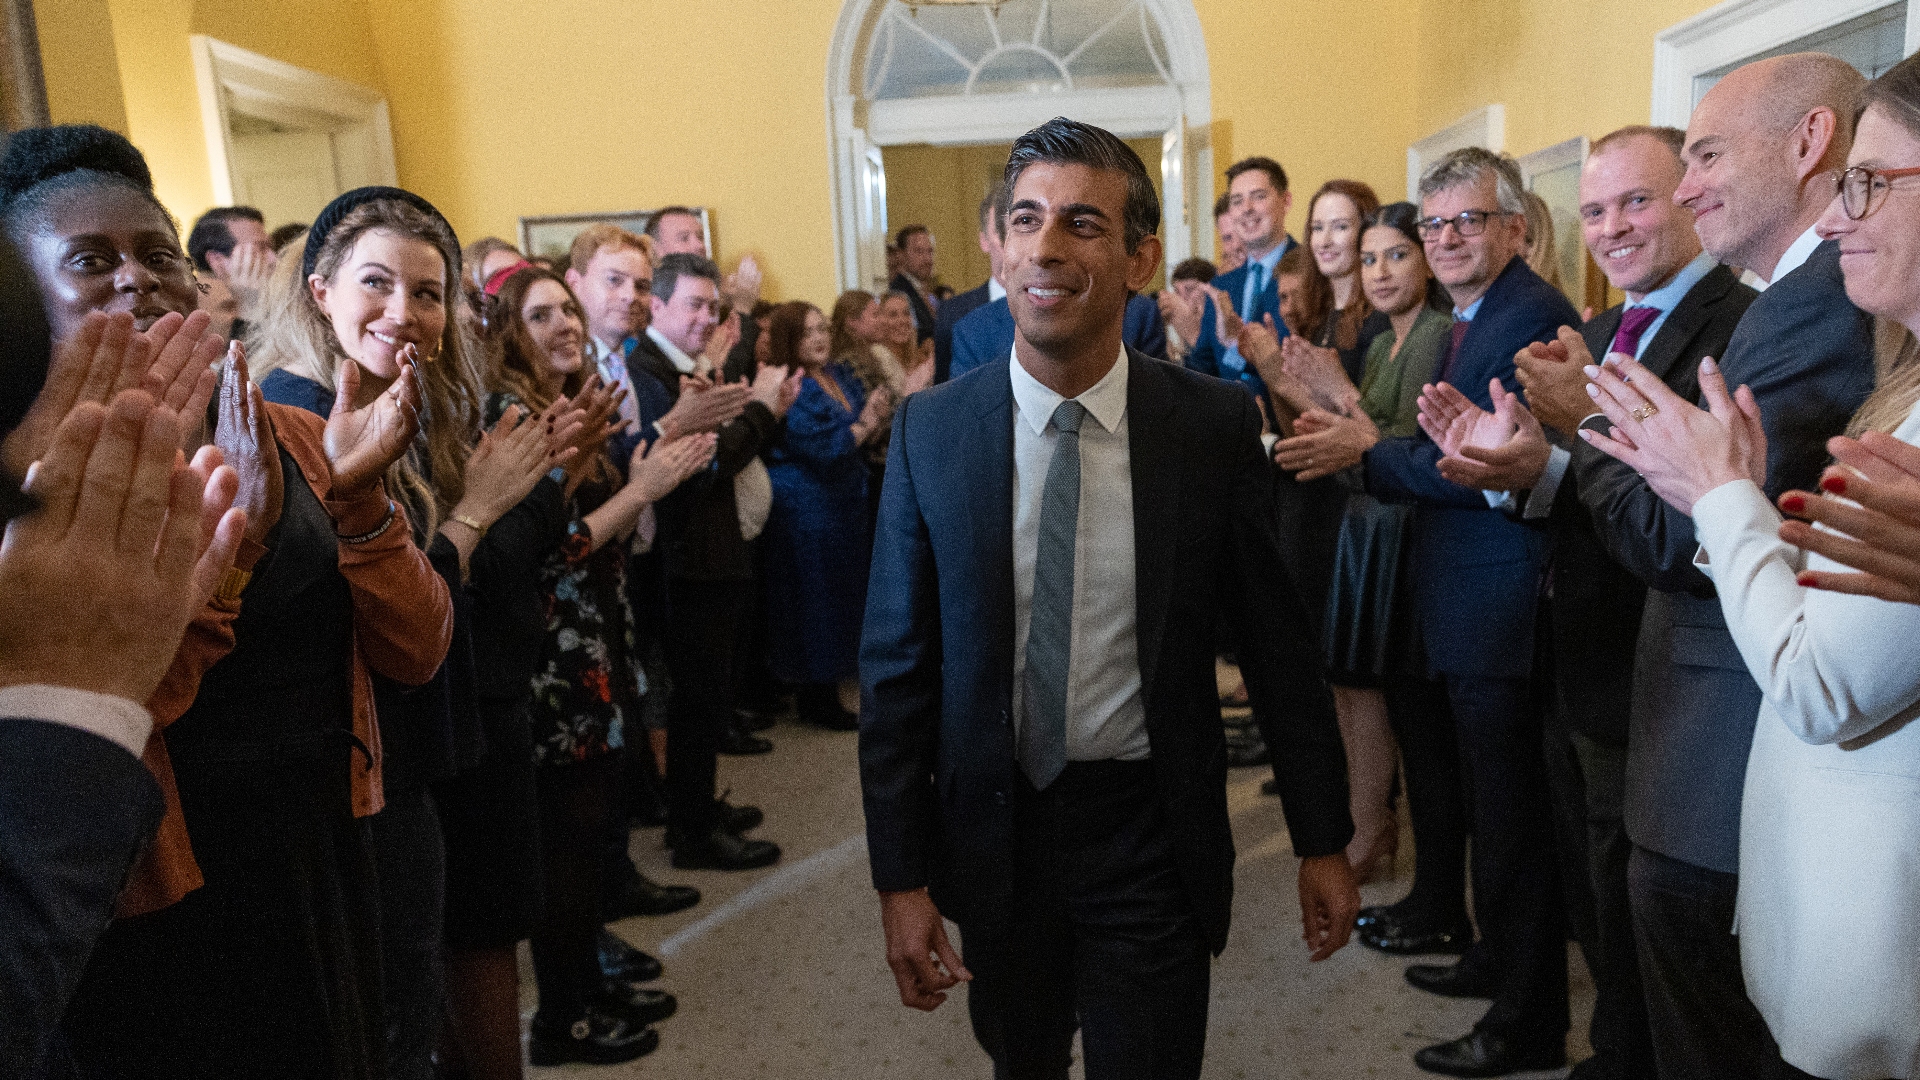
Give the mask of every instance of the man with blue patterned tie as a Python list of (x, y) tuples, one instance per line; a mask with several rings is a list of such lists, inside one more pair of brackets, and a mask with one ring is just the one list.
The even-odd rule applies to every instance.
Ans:
[[(1123, 346), (1123, 308), (1158, 265), (1158, 201), (1141, 159), (1112, 133), (1058, 118), (1020, 138), (1009, 158), (1004, 270), (1016, 332), (1009, 356), (904, 400), (896, 417), (877, 529), (863, 643), (860, 759), (869, 851), (891, 966), (904, 1005), (931, 1011), (964, 979), (973, 1029), (1002, 1077), (1065, 1080), (1078, 1027), (1089, 1080), (1191, 1080), (1201, 1073), (1212, 954), (1224, 948), (1231, 902), (1233, 846), (1225, 799), (1225, 745), (1214, 680), (1213, 633), (1225, 616), (1257, 711), (1268, 723), (1275, 775), (1298, 855), (1305, 936), (1316, 960), (1344, 945), (1359, 905), (1343, 848), (1350, 835), (1344, 756), (1312, 629), (1282, 567), (1258, 412), (1246, 394)], [(965, 963), (949, 941), (942, 917), (953, 918), (964, 937)]]
[[(1292, 202), (1285, 171), (1276, 161), (1265, 157), (1251, 157), (1236, 163), (1226, 171), (1229, 184), (1227, 213), (1222, 222), (1244, 245), (1245, 263), (1239, 269), (1222, 274), (1212, 282), (1212, 288), (1229, 299), (1242, 322), (1258, 322), (1271, 314), (1279, 337), (1289, 334), (1279, 316), (1279, 299), (1275, 270), (1280, 260), (1295, 243), (1283, 226)], [(1241, 383), (1263, 398), (1266, 387), (1251, 364), (1240, 354), (1236, 342), (1219, 337), (1219, 313), (1211, 297), (1203, 314), (1199, 335), (1185, 362), (1193, 370)]]

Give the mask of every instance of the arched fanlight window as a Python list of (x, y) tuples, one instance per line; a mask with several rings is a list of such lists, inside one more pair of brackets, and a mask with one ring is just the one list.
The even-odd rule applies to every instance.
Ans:
[(861, 85), (866, 100), (891, 100), (940, 96), (1168, 85), (1172, 83), (1163, 31), (1144, 0), (1006, 0), (996, 6), (910, 5), (899, 0), (889, 0), (872, 32)]

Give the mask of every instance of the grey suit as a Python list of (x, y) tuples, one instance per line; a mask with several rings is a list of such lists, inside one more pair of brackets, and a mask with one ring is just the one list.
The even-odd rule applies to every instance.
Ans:
[[(1661, 501), (1634, 471), (1581, 443), (1573, 458), (1580, 494), (1607, 552), (1649, 587), (1635, 658), (1624, 810), (1627, 832), (1635, 847), (1629, 870), (1634, 920), (1656, 1051), (1662, 1074), (1710, 1077), (1790, 1075), (1743, 991), (1732, 930), (1741, 794), (1761, 695), (1726, 628), (1712, 585), (1692, 564), (1697, 547), (1691, 518)], [(1749, 385), (1759, 401), (1768, 438), (1768, 493), (1812, 487), (1827, 458), (1824, 441), (1840, 432), (1873, 387), (1873, 320), (1846, 299), (1836, 243), (1827, 242), (1755, 300), (1740, 321), (1720, 361), (1729, 386)], [(1670, 385), (1697, 401), (1697, 374), (1688, 364), (1663, 375)]]

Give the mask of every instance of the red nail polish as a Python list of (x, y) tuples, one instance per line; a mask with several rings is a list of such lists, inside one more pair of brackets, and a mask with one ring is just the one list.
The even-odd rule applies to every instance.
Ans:
[(1781, 507), (1785, 512), (1793, 514), (1802, 514), (1805, 509), (1805, 498), (1798, 494), (1788, 494), (1781, 499)]
[(1825, 476), (1821, 482), (1822, 489), (1833, 494), (1844, 494), (1846, 490), (1846, 481), (1843, 476)]
[(1802, 587), (1812, 588), (1817, 586), (1817, 579), (1812, 573), (1806, 572), (1802, 572), (1796, 576), (1796, 583)]

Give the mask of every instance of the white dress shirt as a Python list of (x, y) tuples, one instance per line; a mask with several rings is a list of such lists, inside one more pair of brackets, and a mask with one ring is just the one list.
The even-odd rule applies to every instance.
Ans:
[(987, 283), (989, 303), (997, 301), (1006, 297), (1007, 291), (1000, 281), (996, 278), (990, 277)]
[(653, 327), (649, 326), (646, 334), (662, 351), (675, 368), (682, 374), (692, 375), (698, 373), (701, 366), (699, 361), (685, 353), (681, 348)]
[(606, 385), (616, 390), (626, 388), (630, 391), (619, 403), (620, 416), (630, 430), (637, 431), (639, 426), (637, 403), (631, 391), (624, 352), (619, 346), (609, 348), (589, 333), (587, 340), (587, 352)]
[(0, 717), (35, 720), (72, 727), (104, 738), (120, 746), (136, 757), (142, 756), (152, 730), (152, 716), (143, 706), (125, 698), (70, 688), (39, 684), (23, 684), (0, 689)]
[[(1069, 761), (1144, 760), (1150, 756), (1138, 659), (1133, 496), (1127, 423), (1128, 364), (1124, 347), (1107, 375), (1075, 399), (1088, 411), (1079, 432), (1081, 474), (1066, 711), (1066, 756)], [(1013, 436), (1014, 483), (1013, 560), (1015, 590), (1014, 717), (1024, 723), (1023, 686), (1044, 485), (1059, 435), (1049, 424), (1063, 398), (1028, 373), (1015, 356), (1009, 370), (1017, 415)]]

